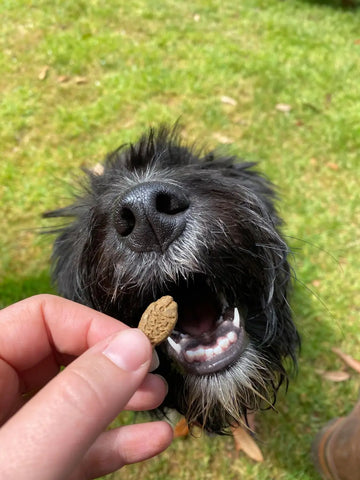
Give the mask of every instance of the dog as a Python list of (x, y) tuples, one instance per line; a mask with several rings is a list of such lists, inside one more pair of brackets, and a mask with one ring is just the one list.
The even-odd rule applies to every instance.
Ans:
[(137, 143), (123, 146), (107, 156), (101, 169), (87, 171), (87, 185), (72, 205), (50, 212), (44, 216), (72, 218), (70, 222), (58, 230), (53, 250), (53, 279), (60, 295), (114, 317), (134, 328), (148, 304), (164, 295), (171, 295), (178, 304), (179, 319), (170, 337), (157, 348), (160, 364), (157, 370), (168, 382), (169, 391), (159, 410), (175, 409), (185, 417), (190, 425), (199, 425), (208, 432), (224, 434), (237, 425), (242, 425), (248, 413), (274, 406), (279, 385), (288, 382), (287, 366), (296, 363), (299, 337), (289, 306), (292, 272), (288, 261), (289, 249), (280, 232), (282, 222), (275, 207), (276, 195), (274, 186), (256, 170), (256, 164), (214, 151), (204, 154), (194, 146), (190, 148), (180, 140), (178, 131), (161, 126), (144, 134)]

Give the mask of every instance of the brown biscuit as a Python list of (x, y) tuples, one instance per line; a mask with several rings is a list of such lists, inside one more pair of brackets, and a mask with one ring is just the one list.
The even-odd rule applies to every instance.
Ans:
[(176, 324), (178, 315), (177, 308), (177, 304), (171, 296), (164, 296), (149, 305), (143, 314), (139, 323), (138, 328), (142, 330), (149, 339), (153, 347), (155, 347), (166, 339), (172, 332)]

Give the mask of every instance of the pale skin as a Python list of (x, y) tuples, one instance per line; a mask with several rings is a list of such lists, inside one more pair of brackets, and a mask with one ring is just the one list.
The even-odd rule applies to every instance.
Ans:
[[(0, 479), (6, 480), (82, 480), (95, 478), (117, 470), (127, 464), (141, 461), (156, 455), (168, 447), (172, 439), (172, 429), (165, 421), (131, 425), (110, 430), (106, 430), (111, 421), (123, 410), (144, 410), (156, 408), (166, 395), (166, 383), (161, 377), (148, 373), (154, 360), (151, 346), (146, 336), (139, 329), (131, 329), (114, 319), (83, 306), (55, 296), (41, 295), (24, 300), (0, 311), (0, 426)], [(59, 373), (61, 365), (67, 365), (65, 369)]]

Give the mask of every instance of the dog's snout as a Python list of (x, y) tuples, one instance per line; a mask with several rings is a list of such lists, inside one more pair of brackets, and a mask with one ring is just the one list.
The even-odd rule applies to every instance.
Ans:
[(189, 195), (181, 187), (171, 184), (159, 182), (147, 182), (138, 185), (127, 191), (117, 202), (114, 213), (114, 224), (118, 233), (132, 250), (137, 252), (152, 251), (165, 251), (168, 247), (182, 232), (186, 225), (186, 213), (190, 205)]

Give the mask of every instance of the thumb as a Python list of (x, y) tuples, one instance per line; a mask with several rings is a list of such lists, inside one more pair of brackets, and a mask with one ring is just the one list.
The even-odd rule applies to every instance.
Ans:
[[(125, 329), (91, 348), (73, 362), (47, 385), (15, 415), (0, 430), (0, 439), (5, 448), (0, 452), (0, 460), (16, 466), (16, 475), (8, 478), (22, 478), (19, 468), (26, 474), (26, 478), (30, 480), (34, 473), (36, 480), (62, 478), (72, 471), (78, 462), (100, 434), (124, 407), (144, 380), (150, 366), (152, 351), (150, 343), (144, 334), (139, 329)], [(9, 459), (7, 452), (16, 452), (16, 459)], [(22, 460), (21, 452), (27, 452)]]

